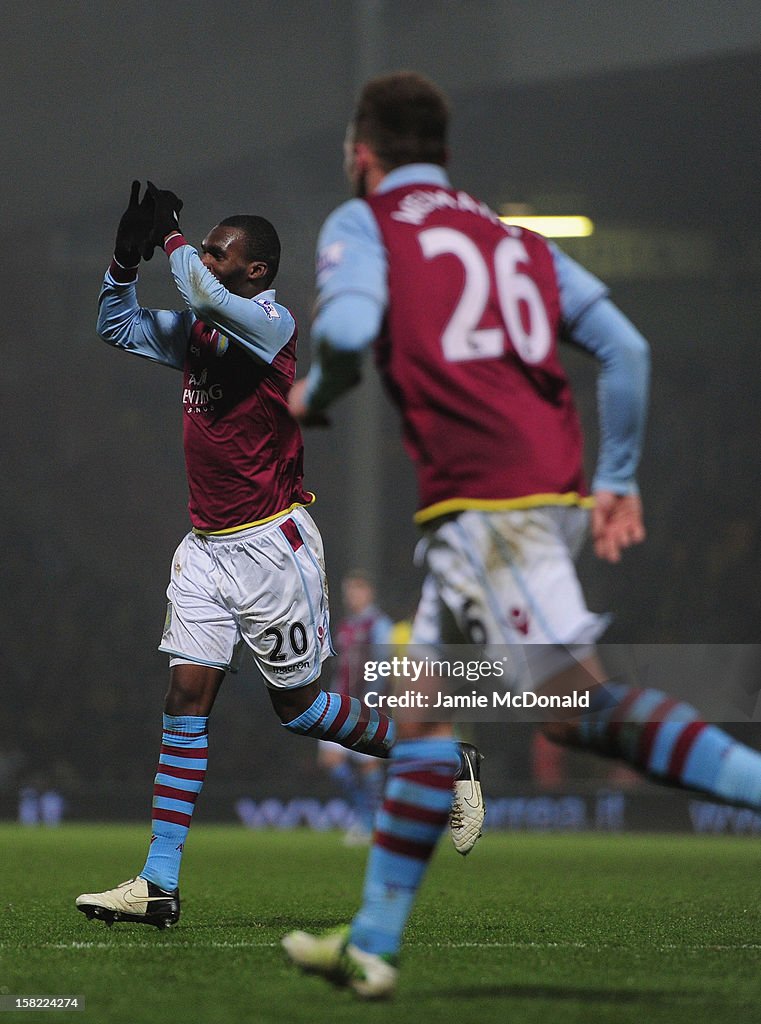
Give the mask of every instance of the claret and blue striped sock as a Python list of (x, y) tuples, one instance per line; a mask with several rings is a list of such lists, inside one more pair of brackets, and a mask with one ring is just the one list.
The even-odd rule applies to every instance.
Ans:
[(742, 804), (754, 809), (761, 809), (761, 754), (735, 740), (723, 730), (702, 720), (694, 707), (651, 688), (642, 689), (618, 682), (608, 682), (593, 695), (590, 710), (577, 727), (577, 741), (579, 745), (610, 756), (619, 757), (653, 778), (681, 787), (699, 790), (731, 802)]
[(390, 755), (383, 803), (376, 818), (374, 839), (366, 871), (362, 905), (351, 926), (349, 941), (368, 952), (393, 957), (399, 952), (403, 931), (437, 842), (446, 826), (451, 807), (453, 781), (460, 762), (458, 747), (453, 740), (437, 737), (430, 739), (399, 740)]
[(396, 738), (396, 729), (392, 719), (376, 710), (365, 707), (359, 699), (334, 692), (321, 690), (310, 707), (296, 718), (283, 724), (285, 728), (294, 733), (332, 741), (348, 748), (383, 758), (387, 758)]
[(207, 768), (207, 717), (193, 716), (171, 716), (164, 713), (162, 743), (154, 788), (151, 843), (145, 866), (139, 874), (163, 889), (172, 890), (178, 887), (180, 863), (196, 800), (202, 788)]

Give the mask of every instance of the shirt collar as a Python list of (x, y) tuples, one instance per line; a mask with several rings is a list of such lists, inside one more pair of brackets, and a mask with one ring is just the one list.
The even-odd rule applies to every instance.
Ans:
[(383, 193), (398, 188), (414, 184), (431, 185), (447, 188), (451, 187), (449, 179), (444, 168), (438, 164), (422, 163), (412, 163), (395, 168), (388, 173), (377, 188), (375, 193)]

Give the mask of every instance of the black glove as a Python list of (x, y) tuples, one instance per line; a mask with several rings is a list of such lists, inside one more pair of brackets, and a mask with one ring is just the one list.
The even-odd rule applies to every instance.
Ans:
[(154, 223), (154, 210), (155, 204), (153, 196), (147, 190), (139, 203), (140, 182), (136, 179), (132, 184), (129, 204), (121, 218), (118, 228), (115, 242), (114, 255), (117, 261), (124, 267), (134, 267), (139, 264), (141, 253)]
[(155, 246), (161, 247), (166, 236), (172, 232), (179, 230), (179, 213), (183, 206), (183, 201), (176, 196), (172, 191), (158, 189), (152, 182), (148, 181), (147, 186), (147, 193), (151, 198), (154, 205), (154, 212), (152, 225), (142, 250), (143, 259), (148, 260), (152, 257)]

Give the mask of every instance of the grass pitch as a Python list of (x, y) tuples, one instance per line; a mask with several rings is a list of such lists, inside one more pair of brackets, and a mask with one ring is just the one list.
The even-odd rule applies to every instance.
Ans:
[(67, 826), (56, 830), (28, 829), (0, 825), (0, 848), (3, 852), (0, 897), (0, 995), (84, 995), (85, 1011), (12, 1011), (0, 1014), (0, 1024), (16, 1020), (102, 1024), (247, 1024), (308, 1024), (390, 1021), (394, 1024), (463, 1021), (485, 1024), (593, 1022), (664, 1024), (710, 1020), (761, 1021), (761, 918), (756, 840), (722, 838), (487, 834), (468, 859), (459, 858), (446, 839), (437, 853), (408, 928), (398, 995), (393, 1004), (364, 1004), (287, 965), (278, 939), (294, 926), (314, 930), (347, 921), (358, 904), (366, 850), (346, 849), (337, 833), (251, 832), (235, 827), (200, 825), (192, 829), (183, 868), (181, 924), (171, 930), (90, 922), (73, 907), (77, 893), (113, 886), (142, 867), (147, 830), (132, 826)]

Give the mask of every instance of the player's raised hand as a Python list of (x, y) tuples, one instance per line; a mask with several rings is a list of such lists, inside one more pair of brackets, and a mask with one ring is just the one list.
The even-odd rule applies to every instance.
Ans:
[(140, 183), (137, 179), (132, 182), (129, 203), (119, 222), (114, 249), (114, 255), (118, 263), (125, 267), (134, 267), (138, 265), (148, 236), (154, 223), (154, 199), (147, 189), (141, 202), (139, 198)]
[(622, 550), (645, 540), (646, 535), (644, 526), (642, 502), (638, 494), (620, 495), (607, 491), (596, 491), (595, 496), (595, 505), (592, 510), (592, 535), (596, 556), (612, 563), (620, 563)]
[(157, 188), (152, 182), (148, 181), (147, 186), (147, 194), (151, 196), (154, 207), (154, 214), (151, 228), (142, 251), (143, 258), (149, 261), (156, 246), (162, 246), (167, 235), (179, 231), (179, 214), (183, 206), (183, 201), (172, 191)]

